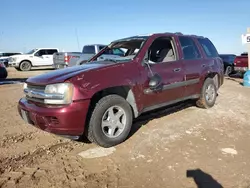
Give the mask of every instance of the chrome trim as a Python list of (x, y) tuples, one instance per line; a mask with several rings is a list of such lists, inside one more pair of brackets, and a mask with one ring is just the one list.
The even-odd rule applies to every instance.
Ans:
[(52, 94), (44, 93), (44, 92), (40, 90), (41, 91), (37, 90), (37, 91), (26, 88), (25, 90), (24, 88), (24, 92), (28, 97), (32, 98), (43, 99), (48, 99), (61, 100), (65, 97), (64, 96), (63, 94)]
[[(198, 77), (197, 79), (193, 79), (185, 81), (179, 82), (174, 83), (165, 85), (162, 86), (162, 89), (159, 90), (162, 91), (176, 88), (180, 87), (187, 86), (199, 83), (200, 79)], [(150, 94), (155, 92), (149, 88), (145, 89), (144, 90), (144, 94)]]

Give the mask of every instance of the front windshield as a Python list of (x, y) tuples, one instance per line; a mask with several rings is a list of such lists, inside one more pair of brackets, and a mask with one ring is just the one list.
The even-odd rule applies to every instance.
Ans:
[(32, 49), (32, 50), (26, 53), (27, 54), (33, 54), (36, 50), (37, 49)]
[(91, 60), (93, 61), (100, 61), (111, 60), (116, 62), (125, 61), (129, 61), (133, 59), (137, 54), (142, 47), (147, 38), (148, 37), (130, 37), (132, 38), (128, 38), (115, 41), (110, 44), (105, 50), (106, 51), (101, 52), (94, 57), (95, 58)]

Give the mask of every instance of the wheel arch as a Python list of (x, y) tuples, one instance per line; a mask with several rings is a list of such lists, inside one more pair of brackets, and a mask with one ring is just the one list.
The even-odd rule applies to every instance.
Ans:
[(29, 62), (31, 65), (32, 66), (33, 66), (32, 62), (30, 60), (26, 59), (25, 59), (21, 61), (20, 60), (19, 68), (21, 64), (21, 63), (25, 61)]
[(101, 90), (93, 94), (90, 101), (90, 111), (100, 99), (108, 95), (114, 94), (118, 95), (122, 97), (128, 102), (131, 107), (133, 114), (135, 118), (139, 116), (139, 114), (135, 98), (134, 92), (133, 92), (131, 87), (126, 85), (122, 85), (124, 86), (119, 86), (109, 87)]
[(208, 73), (205, 77), (204, 82), (203, 80), (203, 84), (207, 78), (209, 78), (213, 79), (217, 90), (219, 89), (217, 88), (219, 88), (221, 84), (220, 82), (221, 78), (220, 80), (220, 75), (218, 73), (214, 72), (212, 72)]

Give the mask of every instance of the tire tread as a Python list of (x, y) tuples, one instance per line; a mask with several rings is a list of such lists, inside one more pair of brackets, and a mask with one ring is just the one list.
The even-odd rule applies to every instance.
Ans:
[[(104, 108), (107, 104), (111, 103), (115, 100), (117, 101), (124, 102), (125, 105), (128, 105), (128, 107), (131, 111), (131, 107), (130, 106), (125, 99), (120, 96), (115, 94), (111, 94), (104, 97), (99, 100), (94, 107), (94, 108), (90, 117), (89, 123), (88, 123), (86, 132), (86, 136), (90, 142), (91, 142), (106, 148), (106, 147), (110, 147), (113, 145), (104, 142), (99, 139), (99, 142), (95, 137), (93, 132), (93, 128), (92, 124), (93, 124), (95, 118), (97, 118), (96, 115), (100, 109)], [(120, 141), (122, 142), (127, 138), (125, 138)], [(132, 112), (130, 113), (131, 117), (132, 117)]]

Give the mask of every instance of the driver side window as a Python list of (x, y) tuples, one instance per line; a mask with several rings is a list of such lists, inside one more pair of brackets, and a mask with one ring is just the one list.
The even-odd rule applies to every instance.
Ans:
[(35, 56), (39, 56), (46, 55), (46, 51), (44, 50), (40, 50), (36, 52), (35, 55)]
[(171, 38), (167, 37), (159, 37), (161, 38), (157, 38), (151, 45), (148, 51), (148, 58), (151, 62), (158, 63), (167, 62), (176, 61), (176, 54), (173, 46), (173, 42)]

